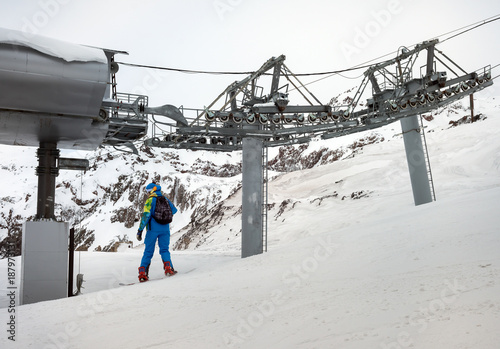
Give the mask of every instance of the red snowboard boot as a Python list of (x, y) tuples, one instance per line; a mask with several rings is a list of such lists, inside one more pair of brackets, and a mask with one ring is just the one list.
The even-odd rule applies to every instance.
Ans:
[(164, 262), (164, 267), (165, 275), (168, 276), (174, 275), (178, 272), (174, 270), (172, 266), (171, 268), (170, 262), (166, 261), (168, 262)]
[(139, 267), (139, 273), (138, 277), (140, 282), (143, 282), (148, 281), (148, 276), (145, 267)]

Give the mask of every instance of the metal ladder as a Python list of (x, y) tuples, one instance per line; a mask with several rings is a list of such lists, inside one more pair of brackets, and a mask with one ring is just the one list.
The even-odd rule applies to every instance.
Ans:
[(419, 119), (420, 132), (422, 140), (423, 149), (425, 161), (426, 162), (427, 174), (429, 182), (431, 192), (432, 200), (436, 202), (436, 197), (431, 167), (428, 149), (426, 139), (424, 127), (422, 114), (420, 114)]
[(267, 252), (267, 241), (268, 219), (268, 147), (264, 146), (262, 150), (262, 232), (263, 252)]

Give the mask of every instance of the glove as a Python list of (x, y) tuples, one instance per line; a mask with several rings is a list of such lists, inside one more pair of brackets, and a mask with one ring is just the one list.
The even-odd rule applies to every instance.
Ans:
[(138, 241), (141, 241), (142, 239), (142, 231), (138, 231), (136, 236)]

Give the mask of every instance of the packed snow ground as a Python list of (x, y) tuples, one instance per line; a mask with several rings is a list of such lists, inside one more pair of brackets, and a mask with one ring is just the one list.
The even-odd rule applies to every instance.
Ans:
[[(494, 349), (500, 342), (500, 144), (500, 116), (497, 101), (491, 98), (483, 104), (487, 120), (447, 130), (446, 119), (435, 124), (427, 135), (437, 196), (437, 202), (414, 207), (401, 137), (367, 147), (352, 158), (313, 169), (280, 175), (269, 184), (270, 201), (278, 203), (287, 198), (296, 201), (295, 206), (269, 222), (269, 252), (242, 260), (234, 243), (223, 244), (229, 237), (219, 236), (202, 251), (173, 252), (173, 262), (180, 273), (173, 277), (131, 286), (119, 286), (119, 282), (134, 282), (142, 251), (140, 246), (115, 253), (81, 252), (80, 270), (85, 276), (83, 296), (16, 307), (16, 343), (8, 339), (8, 308), (0, 309), (1, 348), (347, 348), (469, 348)], [(0, 297), (7, 294), (6, 260), (0, 260)], [(357, 200), (327, 197), (337, 191), (341, 195), (362, 190), (370, 195)], [(151, 277), (161, 276), (161, 263), (157, 254), (151, 266)], [(394, 134), (400, 125), (393, 124)], [(229, 200), (239, 200), (237, 194)]]
[[(345, 228), (304, 238), (277, 246), (266, 254), (244, 259), (231, 255), (195, 252), (174, 253), (173, 258), (180, 273), (174, 277), (144, 284), (119, 287), (118, 282), (133, 282), (141, 251), (132, 249), (121, 253), (82, 253), (82, 269), (87, 279), (83, 296), (17, 307), (16, 343), (9, 341), (4, 330), (1, 348), (217, 348), (221, 347), (270, 348), (496, 348), (500, 340), (500, 307), (498, 201), (500, 191), (499, 187), (472, 193), (461, 194), (419, 207), (406, 206), (390, 214), (386, 211)], [(158, 257), (151, 267), (153, 278), (162, 273)], [(2, 325), (7, 327), (7, 310), (2, 308)]]

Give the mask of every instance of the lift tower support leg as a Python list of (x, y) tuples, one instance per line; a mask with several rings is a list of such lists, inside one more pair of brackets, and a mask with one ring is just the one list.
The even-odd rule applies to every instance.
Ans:
[(28, 221), (23, 224), (21, 282), (20, 289), (21, 297), (20, 304), (27, 304), (68, 297), (68, 245), (69, 223), (56, 221), (54, 212), (55, 184), (59, 169), (58, 167), (59, 151), (55, 142), (41, 142), (37, 152), (39, 164), (37, 168), (38, 182), (37, 215), (35, 221)]
[(242, 241), (241, 256), (243, 258), (263, 253), (262, 220), (262, 183), (263, 179), (262, 168), (262, 160), (263, 140), (255, 138), (245, 137), (242, 142)]
[(56, 178), (58, 175), (57, 159), (58, 160), (60, 151), (59, 150), (56, 143), (46, 142), (41, 142), (40, 147), (37, 149), (38, 165), (36, 172), (38, 179), (37, 215), (36, 216), (37, 220), (44, 219), (55, 219), (54, 210), (55, 192)]
[[(429, 176), (429, 169), (427, 168), (426, 153), (427, 149), (425, 149), (422, 140), (422, 132), (424, 132), (419, 122), (419, 115), (415, 115), (401, 119), (401, 123), (405, 147), (411, 182), (415, 205), (420, 205), (432, 202), (433, 198)], [(428, 76), (434, 72), (434, 44), (427, 48), (427, 56), (426, 75)]]
[(410, 176), (414, 200), (416, 206), (427, 203), (432, 202), (432, 194), (428, 174), (426, 160), (423, 146), (418, 114), (410, 117), (402, 119), (401, 123), (407, 160)]

